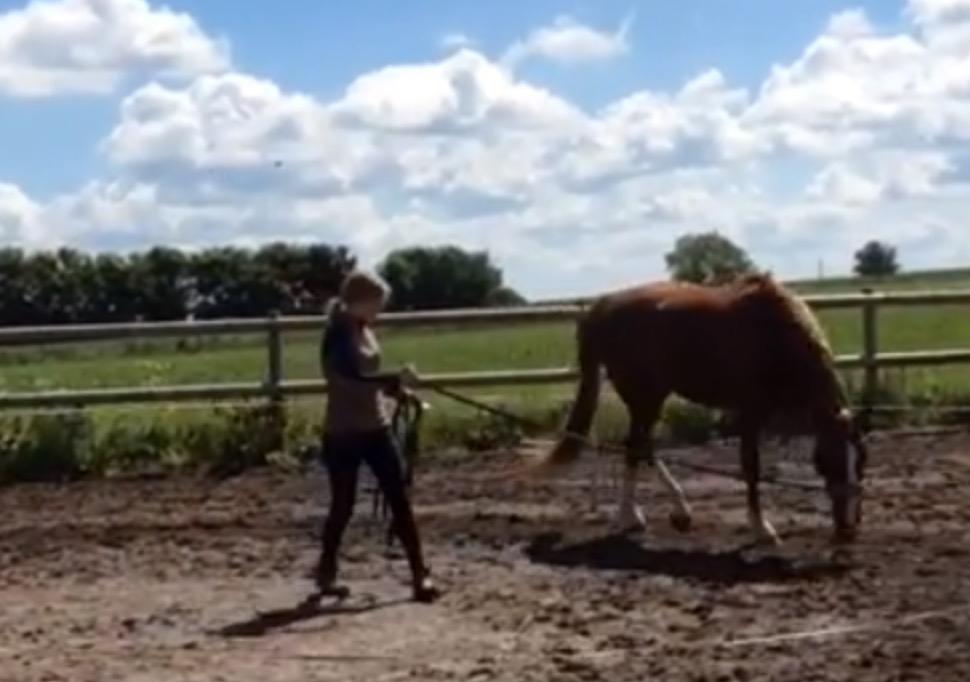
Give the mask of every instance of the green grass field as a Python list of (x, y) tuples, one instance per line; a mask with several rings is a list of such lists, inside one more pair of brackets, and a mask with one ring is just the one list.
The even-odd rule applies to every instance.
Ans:
[[(0, 391), (13, 392), (81, 388), (210, 383), (261, 380), (266, 368), (265, 340), (255, 336), (183, 341), (117, 342), (66, 347), (7, 350), (0, 353)], [(563, 367), (574, 363), (573, 325), (565, 323), (542, 323), (499, 328), (455, 329), (385, 330), (382, 335), (388, 365), (414, 362), (422, 373), (429, 373)], [(879, 321), (880, 351), (970, 347), (970, 306), (882, 308)], [(99, 429), (143, 427), (160, 422), (171, 427), (203, 423), (212, 417), (213, 405), (196, 405), (185, 407), (146, 406), (92, 409)], [(970, 367), (895, 372), (885, 380), (899, 392), (917, 396), (942, 395), (953, 401), (970, 394)], [(864, 284), (880, 289), (937, 289), (970, 288), (970, 270), (910, 275), (878, 283), (843, 280), (793, 283), (801, 293), (857, 291)], [(571, 385), (492, 390), (479, 394), (531, 413), (544, 412), (551, 422), (573, 391)], [(318, 378), (318, 333), (289, 334), (284, 340), (284, 372), (287, 379)], [(857, 310), (827, 311), (820, 316), (837, 353), (859, 352), (861, 345), (860, 315)], [(481, 424), (481, 415), (470, 414), (468, 408), (438, 399), (431, 427), (444, 443), (454, 439), (458, 432)], [(318, 422), (322, 400), (303, 400), (291, 410), (307, 423)], [(609, 407), (605, 419), (619, 423)]]

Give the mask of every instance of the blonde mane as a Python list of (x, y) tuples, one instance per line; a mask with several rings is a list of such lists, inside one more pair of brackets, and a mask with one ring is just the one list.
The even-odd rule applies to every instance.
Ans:
[(792, 291), (778, 282), (768, 274), (750, 274), (740, 278), (731, 285), (739, 290), (739, 297), (753, 297), (760, 301), (766, 301), (772, 303), (771, 307), (775, 312), (780, 313), (783, 321), (801, 330), (809, 341), (814, 351), (828, 364), (834, 363), (834, 355), (827, 337), (817, 317), (804, 300)]

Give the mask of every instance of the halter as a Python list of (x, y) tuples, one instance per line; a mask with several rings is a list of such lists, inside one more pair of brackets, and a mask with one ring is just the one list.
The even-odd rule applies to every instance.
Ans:
[[(391, 420), (391, 432), (396, 444), (396, 453), (399, 459), (406, 489), (410, 490), (413, 484), (414, 472), (420, 453), (420, 444), (419, 439), (421, 422), (425, 411), (430, 407), (412, 392), (404, 392), (397, 398)], [(372, 489), (372, 515), (385, 520), (389, 514), (389, 506), (378, 485)], [(387, 529), (386, 542), (389, 547), (393, 542), (393, 523)]]

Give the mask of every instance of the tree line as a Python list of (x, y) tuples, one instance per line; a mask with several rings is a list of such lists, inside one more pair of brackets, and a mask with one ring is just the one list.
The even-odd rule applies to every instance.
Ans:
[[(299, 245), (276, 242), (255, 250), (225, 246), (192, 252), (160, 246), (129, 254), (90, 254), (68, 248), (28, 253), (16, 248), (0, 248), (0, 326), (176, 320), (266, 316), (275, 310), (285, 315), (318, 313), (337, 291), (344, 276), (357, 266), (357, 258), (347, 247), (322, 244)], [(377, 269), (392, 287), (391, 310), (416, 310), (518, 305), (526, 300), (503, 282), (503, 274), (486, 252), (467, 251), (455, 246), (401, 248), (390, 253)], [(702, 283), (717, 283), (757, 269), (745, 251), (718, 232), (700, 232), (681, 236), (664, 260), (672, 279)], [(857, 275), (890, 276), (899, 270), (894, 247), (875, 241), (867, 243), (855, 254)]]
[[(162, 246), (128, 254), (92, 254), (68, 248), (30, 253), (14, 248), (0, 248), (0, 326), (125, 322), (265, 316), (276, 310), (285, 315), (318, 313), (337, 291), (344, 276), (358, 265), (356, 256), (346, 247), (321, 244), (302, 245), (275, 243), (256, 249), (221, 247), (192, 252)], [(516, 292), (504, 286), (502, 271), (493, 264), (486, 252), (468, 252), (454, 246), (409, 248), (391, 252), (378, 269), (393, 288), (392, 309), (405, 310), (516, 304), (524, 301)]]

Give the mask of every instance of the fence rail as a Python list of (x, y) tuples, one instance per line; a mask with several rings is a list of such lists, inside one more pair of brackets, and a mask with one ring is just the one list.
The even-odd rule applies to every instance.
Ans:
[[(0, 393), (0, 409), (37, 409), (162, 402), (265, 399), (274, 400), (326, 393), (326, 383), (319, 380), (285, 380), (282, 373), (283, 335), (288, 332), (319, 330), (324, 321), (318, 316), (283, 317), (273, 316), (262, 319), (247, 319), (7, 328), (0, 329), (0, 347), (175, 337), (265, 334), (267, 342), (267, 373), (263, 382)], [(804, 300), (815, 309), (860, 309), (863, 343), (862, 353), (838, 356), (838, 367), (864, 370), (863, 407), (871, 407), (876, 399), (879, 369), (890, 368), (970, 364), (970, 348), (878, 353), (878, 313), (882, 307), (970, 304), (970, 289), (916, 292), (867, 292), (847, 294), (805, 296)], [(527, 306), (513, 308), (436, 311), (413, 313), (393, 313), (382, 316), (379, 325), (395, 329), (438, 325), (467, 326), (523, 324), (573, 320), (590, 303), (589, 299), (559, 305)], [(499, 387), (569, 383), (579, 378), (574, 368), (552, 368), (431, 375), (423, 378), (424, 385), (451, 388)]]

